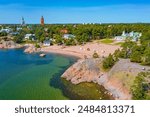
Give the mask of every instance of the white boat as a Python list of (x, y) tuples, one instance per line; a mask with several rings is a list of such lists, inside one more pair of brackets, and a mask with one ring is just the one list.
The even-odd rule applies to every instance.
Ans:
[(47, 56), (45, 55), (47, 54), (43, 54), (43, 53), (38, 56), (43, 57)]

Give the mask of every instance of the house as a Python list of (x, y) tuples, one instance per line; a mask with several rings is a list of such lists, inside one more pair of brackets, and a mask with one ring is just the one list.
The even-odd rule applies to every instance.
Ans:
[(116, 36), (114, 39), (117, 41), (125, 41), (127, 39), (131, 39), (131, 41), (138, 41), (142, 35), (142, 33), (131, 31), (133, 32), (127, 33), (124, 31), (123, 31), (121, 36)]
[(64, 34), (63, 37), (65, 39), (74, 39), (76, 37), (74, 35), (70, 34)]
[(122, 36), (116, 36), (114, 39), (117, 41), (124, 41), (126, 38)]
[(43, 43), (44, 46), (50, 46), (51, 45), (51, 41), (49, 40), (45, 40)]
[(35, 34), (26, 34), (25, 36), (25, 40), (30, 40), (35, 41)]
[(19, 32), (13, 32), (9, 33), (11, 36), (14, 36), (19, 34)]
[(1, 32), (11, 33), (13, 30), (11, 28), (7, 28), (3, 29), (3, 27), (0, 31)]
[(16, 28), (17, 31), (21, 31), (23, 29), (19, 27)]
[(46, 46), (50, 46), (52, 43), (53, 39), (51, 38), (50, 40), (49, 37), (45, 37), (47, 38), (43, 41), (43, 45)]

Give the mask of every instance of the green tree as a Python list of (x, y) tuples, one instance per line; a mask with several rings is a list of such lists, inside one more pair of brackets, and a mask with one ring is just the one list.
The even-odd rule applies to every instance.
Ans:
[(109, 68), (113, 67), (113, 65), (114, 65), (116, 61), (114, 60), (113, 55), (110, 54), (108, 57), (103, 60), (103, 68), (106, 69), (111, 69)]
[(145, 77), (144, 73), (139, 73), (141, 74), (137, 74), (139, 75), (135, 78), (133, 86), (131, 88), (132, 93), (133, 97), (133, 99), (137, 100), (141, 100), (145, 99), (145, 94), (143, 82), (144, 82), (144, 77)]
[(131, 62), (134, 62), (141, 63), (141, 58), (142, 54), (138, 51), (133, 51), (130, 57)]
[(144, 52), (144, 54), (142, 58), (142, 63), (145, 65), (150, 65), (150, 47), (147, 47)]

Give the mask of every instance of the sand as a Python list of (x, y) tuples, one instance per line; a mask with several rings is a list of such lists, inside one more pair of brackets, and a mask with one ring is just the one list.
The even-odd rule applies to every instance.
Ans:
[(115, 52), (115, 50), (119, 49), (121, 47), (117, 45), (99, 44), (101, 43), (87, 43), (87, 44), (80, 46), (82, 45), (72, 46), (61, 46), (55, 45), (47, 47), (42, 48), (41, 51), (46, 52), (57, 53), (62, 54), (75, 56), (80, 58), (84, 58), (86, 56), (87, 58), (91, 58), (94, 52), (96, 52), (100, 55), (98, 56), (103, 56), (105, 57), (109, 55), (111, 52), (111, 54)]

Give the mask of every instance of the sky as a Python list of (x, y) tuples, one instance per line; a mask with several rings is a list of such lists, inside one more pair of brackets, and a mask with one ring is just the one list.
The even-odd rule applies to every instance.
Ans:
[(12, 23), (19, 24), (21, 21), (21, 17), (24, 17), (26, 23), (29, 24), (36, 24), (40, 23), (40, 19), (42, 15), (43, 17), (44, 15), (45, 23), (49, 24), (56, 23), (140, 23), (150, 23), (150, 0), (0, 0), (0, 24), (14, 24)]

